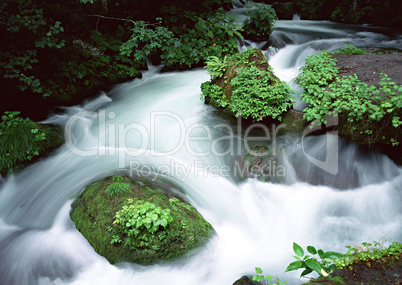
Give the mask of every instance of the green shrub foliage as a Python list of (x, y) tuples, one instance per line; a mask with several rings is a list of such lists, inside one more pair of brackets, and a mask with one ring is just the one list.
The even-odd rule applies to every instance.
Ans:
[(126, 205), (124, 205), (120, 211), (116, 213), (114, 224), (117, 224), (120, 235), (113, 238), (112, 243), (114, 243), (122, 240), (124, 245), (133, 248), (151, 248), (155, 250), (161, 249), (160, 248), (159, 244), (155, 239), (162, 241), (166, 238), (169, 224), (174, 220), (170, 212), (171, 212), (169, 208), (163, 209), (150, 202), (139, 200), (134, 204), (132, 199), (128, 199)]
[[(0, 84), (8, 89), (1, 112), (12, 108), (31, 112), (27, 100), (44, 102), (45, 98), (52, 98), (50, 104), (63, 104), (67, 101), (79, 102), (81, 98), (73, 99), (86, 91), (103, 86), (141, 76), (140, 70), (146, 69), (146, 56), (152, 57), (156, 64), (163, 63), (169, 68), (185, 68), (202, 65), (209, 56), (219, 56), (236, 52), (237, 48), (236, 38), (241, 36), (241, 27), (234, 16), (225, 11), (230, 8), (230, 0), (203, 0), (193, 4), (183, 0), (166, 3), (154, 0), (142, 2), (136, 1), (124, 1), (103, 7), (99, 1), (79, 0), (65, 2), (22, 0), (3, 0), (0, 5), (0, 28), (4, 39), (0, 48), (0, 61), (3, 67), (0, 71)], [(10, 98), (14, 101), (12, 105)]]
[(247, 4), (247, 14), (248, 18), (245, 23), (244, 28), (245, 33), (246, 37), (251, 39), (255, 41), (264, 41), (268, 40), (269, 36), (273, 31), (273, 27), (278, 18), (274, 9), (269, 5), (262, 3), (251, 3), (251, 2)]
[[(309, 107), (305, 109), (305, 118), (310, 121), (327, 124), (326, 115), (339, 115), (345, 127), (339, 130), (358, 142), (371, 144), (379, 141), (395, 145), (399, 144), (398, 139), (398, 130), (402, 124), (401, 118), (402, 114), (402, 86), (398, 86), (384, 73), (380, 74), (381, 80), (379, 88), (372, 86), (368, 86), (365, 82), (360, 82), (356, 75), (352, 76), (343, 76), (335, 81), (338, 71), (335, 58), (331, 58), (331, 53), (327, 51), (323, 51), (315, 55), (308, 57), (306, 61), (306, 65), (301, 68), (302, 72), (298, 79), (299, 83), (306, 90), (301, 96), (302, 100), (309, 104)], [(361, 54), (361, 50), (348, 46), (342, 50), (354, 54)]]
[(27, 118), (22, 118), (18, 115), (21, 113), (16, 111), (12, 112), (7, 111), (1, 118), (0, 127), (0, 173), (5, 174), (12, 171), (42, 154), (60, 141), (59, 134), (54, 130), (49, 127), (40, 125)]
[(292, 91), (286, 83), (277, 79), (272, 76), (273, 72), (272, 68), (269, 67), (268, 72), (261, 70), (254, 66), (240, 68), (237, 72), (237, 76), (230, 82), (233, 87), (233, 94), (231, 98), (231, 109), (235, 116), (241, 116), (245, 118), (251, 117), (255, 121), (259, 121), (266, 117), (270, 117), (274, 119), (281, 119), (280, 115), (293, 106), (290, 95)]
[(205, 67), (211, 76), (211, 81), (202, 83), (201, 88), (202, 93), (201, 100), (208, 100), (213, 105), (222, 108), (227, 108), (235, 117), (240, 116), (244, 118), (251, 118), (255, 121), (259, 121), (267, 117), (275, 119), (281, 120), (281, 114), (293, 106), (292, 97), (293, 92), (287, 84), (277, 78), (274, 74), (272, 69), (268, 64), (265, 57), (261, 52), (257, 52), (257, 49), (249, 49), (242, 52), (226, 57), (222, 62), (217, 58), (211, 58)]

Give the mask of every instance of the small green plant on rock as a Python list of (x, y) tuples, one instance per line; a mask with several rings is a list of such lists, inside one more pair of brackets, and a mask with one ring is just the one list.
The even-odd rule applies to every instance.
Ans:
[(398, 261), (402, 256), (402, 243), (394, 242), (390, 244), (388, 248), (383, 248), (383, 242), (374, 242), (373, 243), (363, 242), (361, 246), (345, 246), (348, 250), (346, 254), (341, 258), (335, 260), (335, 263), (338, 268), (344, 268), (349, 267), (349, 269), (353, 269), (353, 263), (361, 261), (365, 262), (370, 268), (370, 263), (377, 260), (384, 260), (388, 257), (393, 257)]
[(367, 54), (368, 52), (364, 50), (351, 45), (345, 44), (343, 48), (339, 51), (341, 53), (350, 55), (363, 54)]
[(260, 121), (267, 117), (280, 120), (282, 114), (293, 106), (293, 92), (287, 84), (275, 76), (272, 69), (268, 64), (264, 55), (259, 49), (248, 49), (239, 53), (225, 58), (224, 63), (220, 62), (218, 58), (208, 63), (206, 68), (210, 70), (212, 77), (211, 81), (202, 83), (201, 88), (202, 93), (201, 100), (209, 99), (212, 105), (220, 108), (224, 108), (236, 117), (241, 116), (246, 119), (250, 117), (255, 121)]
[(173, 220), (173, 218), (168, 208), (163, 209), (150, 202), (139, 200), (134, 204), (132, 199), (128, 199), (126, 204), (123, 206), (121, 210), (116, 213), (115, 217), (116, 219), (113, 224), (118, 225), (119, 236), (113, 236), (112, 243), (116, 243), (122, 241), (124, 245), (132, 249), (152, 248), (154, 250), (160, 249), (161, 243), (167, 236), (168, 227)]
[[(119, 182), (115, 182), (113, 183), (107, 187), (105, 191), (110, 197), (121, 194), (127, 192), (131, 191), (131, 186), (127, 183)], [(114, 182), (114, 177), (113, 176), (113, 180)]]
[[(311, 273), (314, 271), (318, 273), (321, 276), (327, 277), (332, 271), (337, 269), (337, 268), (333, 260), (343, 257), (343, 254), (331, 251), (325, 252), (321, 249), (317, 250), (312, 246), (308, 246), (307, 251), (312, 255), (305, 255), (303, 248), (296, 243), (293, 243), (293, 249), (296, 255), (293, 257), (297, 260), (289, 264), (285, 272), (297, 270), (304, 267), (304, 271), (301, 273), (300, 278)], [(318, 253), (318, 258), (314, 256)]]
[(212, 80), (218, 77), (224, 76), (223, 75), (227, 69), (228, 65), (227, 57), (226, 54), (222, 62), (219, 57), (215, 56), (210, 56), (206, 62), (206, 66), (203, 68), (207, 69), (209, 75), (211, 75), (211, 78)]
[[(260, 282), (263, 281), (265, 282), (262, 284), (271, 284), (272, 279), (272, 276), (268, 275), (262, 275), (263, 271), (261, 268), (257, 267), (255, 269), (256, 275), (251, 279), (254, 281)], [(283, 281), (280, 281), (279, 278), (276, 278), (276, 281), (279, 283), (272, 283), (272, 284), (273, 285), (283, 285), (287, 284)]]
[(272, 76), (273, 72), (271, 67), (268, 68), (268, 72), (261, 70), (254, 66), (241, 68), (237, 71), (237, 75), (231, 82), (233, 90), (231, 109), (235, 116), (241, 116), (244, 118), (252, 117), (253, 120), (258, 121), (262, 120), (265, 117), (277, 118), (281, 120), (281, 114), (293, 106), (291, 99), (292, 90), (290, 88), (286, 83), (277, 79)]
[(120, 176), (113, 176), (112, 179), (113, 182), (120, 182), (124, 181), (124, 177)]

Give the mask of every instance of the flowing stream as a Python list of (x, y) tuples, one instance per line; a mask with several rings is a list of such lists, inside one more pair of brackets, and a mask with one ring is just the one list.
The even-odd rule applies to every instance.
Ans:
[[(65, 126), (67, 142), (50, 156), (1, 181), (0, 192), (0, 284), (72, 284), (76, 285), (91, 284), (207, 284), (216, 285), (231, 284), (244, 274), (253, 275), (256, 266), (290, 284), (300, 284), (299, 272), (284, 273), (285, 267), (293, 260), (292, 241), (304, 246), (313, 245), (321, 249), (345, 252), (345, 246), (373, 240), (402, 241), (402, 168), (397, 166), (385, 155), (362, 152), (357, 145), (346, 143), (335, 135), (300, 137), (286, 135), (276, 139), (283, 157), (281, 170), (284, 175), (284, 183), (261, 182), (255, 179), (240, 180), (232, 171), (245, 146), (246, 129), (235, 119), (226, 117), (200, 101), (200, 84), (210, 78), (204, 69), (160, 74), (158, 67), (150, 67), (142, 79), (118, 85), (110, 92), (77, 106), (66, 108), (62, 114), (51, 116), (46, 122)], [(195, 207), (213, 226), (216, 233), (206, 245), (187, 258), (168, 263), (146, 266), (131, 264), (112, 265), (96, 253), (76, 229), (69, 217), (70, 203), (90, 183), (112, 174), (132, 174), (154, 179), (162, 176), (173, 185), (171, 190), (176, 192)], [(296, 20), (278, 22), (269, 42), (255, 43), (245, 41), (242, 48), (257, 46), (265, 51), (278, 76), (289, 82), (294, 78), (305, 57), (323, 49), (336, 50), (346, 43), (358, 46), (389, 47), (401, 47), (402, 37), (380, 28), (341, 25), (323, 21), (317, 22)], [(274, 141), (272, 137), (261, 144), (271, 145)], [(303, 105), (299, 100), (296, 107), (303, 110)], [(317, 160), (326, 162), (320, 165)]]

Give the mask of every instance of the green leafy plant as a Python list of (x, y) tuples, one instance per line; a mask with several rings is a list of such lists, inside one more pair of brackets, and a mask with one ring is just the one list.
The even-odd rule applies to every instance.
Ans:
[(363, 82), (359, 81), (356, 75), (352, 76), (345, 76), (335, 79), (339, 71), (335, 66), (336, 61), (328, 51), (323, 51), (315, 55), (306, 59), (306, 65), (301, 68), (302, 72), (297, 80), (306, 91), (301, 95), (302, 100), (309, 104), (305, 111), (305, 118), (315, 124), (323, 123), (326, 124), (326, 115), (335, 115), (339, 114), (340, 118), (345, 121), (344, 128), (340, 130), (343, 134), (352, 138), (356, 141), (363, 143), (372, 143), (377, 141), (390, 142), (394, 145), (398, 145), (398, 130), (402, 124), (401, 118), (402, 104), (402, 86), (398, 86), (384, 73), (380, 74), (380, 87), (370, 86)]
[(236, 77), (232, 79), (231, 84), (233, 87), (233, 94), (231, 98), (231, 109), (235, 116), (241, 116), (244, 118), (252, 117), (256, 121), (262, 120), (265, 117), (269, 117), (281, 120), (281, 114), (293, 106), (291, 93), (292, 95), (293, 92), (287, 84), (272, 76), (273, 71), (270, 66), (267, 71), (261, 70), (254, 66), (251, 66), (238, 69)]
[[(119, 195), (123, 193), (131, 191), (131, 187), (128, 183), (118, 182), (114, 182), (106, 188), (106, 190), (105, 190), (108, 196), (112, 196)], [(112, 180), (114, 181), (114, 179)]]
[(124, 177), (120, 176), (113, 176), (112, 179), (113, 182), (120, 182), (124, 181)]
[(279, 278), (276, 278), (277, 283), (271, 283), (272, 279), (272, 276), (268, 275), (262, 275), (263, 271), (261, 268), (257, 267), (256, 266), (255, 271), (256, 275), (251, 280), (259, 282), (264, 281), (263, 285), (264, 284), (281, 285), (283, 285), (287, 284), (283, 281), (280, 281)]
[(126, 204), (123, 206), (121, 210), (116, 213), (115, 217), (116, 219), (113, 224), (118, 225), (119, 236), (114, 236), (111, 242), (114, 243), (123, 242), (124, 245), (130, 248), (136, 248), (138, 249), (151, 247), (152, 249), (157, 250), (161, 248), (154, 240), (161, 242), (166, 238), (169, 226), (173, 219), (169, 208), (163, 209), (152, 203), (140, 200), (133, 204), (133, 199), (128, 199)]
[(272, 33), (274, 25), (278, 18), (274, 9), (269, 5), (262, 3), (253, 3), (249, 2), (247, 5), (247, 13), (248, 19), (245, 21), (244, 28), (246, 35), (253, 40), (258, 41), (268, 40), (269, 35)]
[(339, 51), (335, 53), (341, 53), (350, 55), (355, 54), (368, 54), (368, 52), (357, 47), (346, 44), (345, 44), (343, 48)]
[(44, 152), (53, 144), (52, 140), (56, 141), (58, 137), (57, 133), (49, 128), (33, 122), (28, 118), (23, 118), (19, 117), (20, 111), (6, 111), (1, 118), (0, 127), (0, 171), (3, 175), (13, 170), (26, 163)]
[(293, 106), (293, 92), (287, 84), (279, 79), (274, 75), (273, 70), (268, 64), (264, 55), (256, 49), (248, 49), (239, 53), (229, 56), (222, 63), (217, 57), (209, 64), (212, 75), (211, 81), (202, 83), (201, 88), (202, 93), (201, 100), (207, 100), (215, 106), (226, 108), (235, 116), (241, 116), (245, 118), (251, 117), (255, 121), (259, 121), (266, 117), (281, 120), (281, 114)]
[(163, 53), (161, 57), (163, 62), (168, 66), (186, 66), (190, 67), (204, 62), (213, 56), (224, 59), (224, 55), (237, 53), (238, 52), (236, 38), (243, 38), (241, 33), (242, 29), (234, 15), (229, 14), (221, 8), (216, 10), (214, 14), (207, 17), (191, 16), (191, 18), (194, 22), (194, 27), (187, 30), (187, 33), (182, 33), (175, 43), (174, 47)]
[(211, 83), (212, 82), (205, 82), (201, 84), (201, 91), (202, 89), (201, 100), (205, 100), (206, 95), (211, 100), (209, 101), (215, 105), (216, 105), (224, 108), (229, 105), (229, 101), (223, 93), (223, 91), (221, 87)]
[(213, 56), (209, 57), (208, 61), (206, 61), (206, 66), (203, 68), (207, 69), (209, 75), (211, 75), (211, 80), (216, 79), (214, 78), (222, 77), (226, 70), (227, 70), (228, 64), (227, 57), (226, 54), (222, 62), (219, 57), (215, 56)]
[(374, 242), (373, 243), (363, 242), (361, 246), (345, 246), (348, 250), (343, 257), (335, 260), (335, 263), (338, 268), (345, 268), (349, 267), (353, 268), (353, 264), (357, 262), (362, 261), (366, 263), (370, 267), (371, 262), (378, 260), (385, 262), (385, 258), (389, 257), (393, 257), (398, 261), (402, 256), (402, 243), (397, 242), (393, 242), (387, 247), (389, 248), (384, 248), (384, 242)]
[[(318, 273), (319, 275), (324, 277), (328, 276), (331, 272), (337, 268), (333, 260), (343, 257), (343, 254), (331, 251), (325, 252), (321, 249), (317, 250), (312, 246), (308, 246), (307, 251), (312, 255), (305, 255), (303, 248), (296, 243), (293, 243), (293, 249), (296, 256), (293, 257), (297, 260), (289, 264), (285, 272), (297, 270), (304, 267), (304, 271), (301, 273), (300, 277), (307, 275), (314, 271)], [(314, 256), (318, 254), (318, 257)]]

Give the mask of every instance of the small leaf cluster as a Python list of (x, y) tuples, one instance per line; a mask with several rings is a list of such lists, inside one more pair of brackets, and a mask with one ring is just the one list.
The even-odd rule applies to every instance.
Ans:
[(339, 51), (333, 52), (336, 53), (341, 53), (349, 55), (355, 55), (368, 54), (368, 52), (364, 50), (351, 45), (345, 44), (343, 48)]
[[(297, 260), (289, 264), (285, 272), (297, 270), (304, 267), (304, 271), (301, 273), (300, 277), (310, 274), (314, 271), (321, 276), (328, 276), (331, 272), (337, 268), (333, 260), (343, 257), (343, 254), (331, 251), (325, 252), (321, 249), (317, 250), (312, 246), (308, 246), (307, 251), (312, 255), (305, 255), (303, 248), (296, 243), (293, 243), (293, 249), (296, 256), (293, 257)], [(314, 256), (318, 253), (318, 257)]]
[(371, 243), (363, 242), (361, 246), (354, 246), (356, 247), (349, 246), (345, 246), (348, 250), (344, 257), (335, 260), (335, 263), (338, 268), (346, 268), (353, 269), (353, 264), (359, 261), (365, 262), (369, 266), (372, 261), (377, 261), (379, 260), (385, 262), (387, 257), (393, 257), (398, 261), (402, 256), (402, 243), (396, 242), (392, 242), (388, 247), (384, 249), (382, 243), (376, 242)]
[(156, 251), (161, 246), (155, 245), (155, 240), (161, 242), (166, 238), (169, 226), (173, 219), (169, 208), (163, 209), (150, 202), (139, 200), (134, 203), (132, 199), (128, 199), (125, 205), (124, 204), (121, 210), (116, 213), (114, 224), (118, 225), (119, 236), (113, 236), (112, 243), (123, 242), (123, 244), (131, 249), (141, 249), (150, 247)]
[(115, 182), (113, 183), (107, 187), (105, 191), (106, 191), (107, 195), (111, 197), (117, 195), (127, 192), (131, 191), (131, 186), (127, 183), (119, 182)]
[(228, 63), (227, 56), (226, 54), (222, 62), (219, 57), (215, 56), (212, 56), (207, 59), (209, 60), (205, 62), (206, 66), (203, 67), (207, 70), (208, 74), (211, 76), (211, 80), (214, 80), (215, 78), (222, 77), (223, 75), (226, 71), (228, 67)]
[[(251, 279), (254, 281), (261, 282), (263, 279), (264, 283), (265, 284), (271, 284), (272, 279), (272, 276), (268, 275), (262, 275), (263, 271), (261, 268), (257, 267), (255, 269), (256, 275)], [(280, 281), (279, 278), (276, 278), (276, 281), (279, 283), (272, 283), (272, 284), (273, 285), (285, 285), (285, 283), (284, 281)]]

